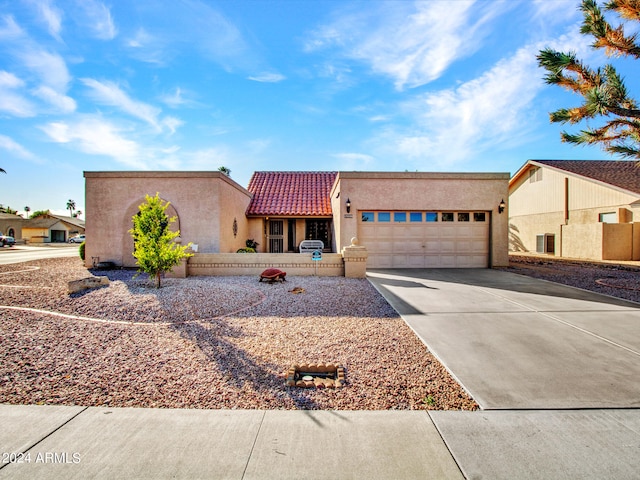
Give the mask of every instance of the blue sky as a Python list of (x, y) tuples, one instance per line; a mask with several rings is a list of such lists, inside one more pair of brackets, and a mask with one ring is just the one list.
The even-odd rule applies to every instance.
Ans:
[(235, 181), (246, 187), (252, 172), (260, 170), (478, 171), (514, 173), (528, 159), (609, 159), (599, 148), (575, 148), (559, 142), (560, 125), (550, 125), (547, 112), (579, 103), (578, 97), (544, 84), (534, 56), (544, 47), (576, 51), (587, 63), (602, 64), (602, 54), (589, 50), (589, 38), (579, 35), (578, 0), (379, 1), (155, 0), (0, 0), (0, 166), (8, 172), (0, 177), (0, 204), (22, 211), (24, 206), (64, 213), (69, 198), (84, 212), (84, 170), (214, 170), (226, 165)]

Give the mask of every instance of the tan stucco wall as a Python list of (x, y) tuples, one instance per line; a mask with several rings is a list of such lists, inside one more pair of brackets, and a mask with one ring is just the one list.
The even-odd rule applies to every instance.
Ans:
[(510, 217), (509, 222), (509, 250), (517, 252), (536, 252), (536, 235), (555, 234), (555, 255), (561, 255), (560, 250), (561, 244), (560, 240), (561, 230), (563, 223), (563, 212), (555, 212), (546, 214), (530, 215), (519, 217)]
[(23, 219), (17, 216), (14, 218), (4, 219), (0, 219), (0, 232), (5, 235), (9, 235), (9, 229), (14, 229), (14, 237), (16, 240), (20, 240), (24, 238), (22, 228), (23, 230)]
[(633, 250), (633, 225), (629, 223), (621, 223), (619, 224), (603, 224), (603, 235), (602, 260), (632, 260)]
[(286, 272), (289, 280), (294, 276), (344, 276), (345, 271), (343, 255), (335, 253), (323, 253), (321, 261), (312, 261), (310, 253), (280, 253), (274, 254), (264, 253), (222, 254), (196, 254), (188, 260), (188, 273), (193, 276), (204, 275), (254, 275), (259, 276), (261, 272), (269, 268), (276, 268)]
[[(336, 252), (351, 244), (351, 238), (357, 236), (358, 221), (356, 212), (366, 210), (424, 210), (483, 211), (490, 212), (491, 229), (490, 248), (490, 266), (508, 266), (508, 207), (503, 214), (498, 214), (498, 205), (503, 198), (506, 202), (508, 198), (508, 182), (510, 177), (509, 173), (437, 173), (415, 172), (339, 172), (331, 196), (336, 236)], [(351, 202), (351, 213), (347, 215), (345, 203), (348, 198)]]
[(603, 223), (592, 223), (590, 224), (580, 224), (566, 225), (562, 226), (562, 257), (598, 260), (603, 260)]
[[(159, 194), (162, 199), (171, 203), (169, 215), (178, 215), (182, 244), (191, 242), (198, 245), (198, 252), (218, 253), (223, 248), (228, 252), (244, 246), (248, 229), (245, 212), (250, 200), (250, 193), (220, 172), (85, 172), (86, 233), (87, 237), (85, 263), (91, 265), (92, 257), (99, 257), (99, 261), (112, 261), (118, 265), (135, 266), (135, 260), (132, 255), (133, 242), (128, 231), (132, 226), (131, 218), (138, 210), (138, 206), (144, 202), (145, 196)], [(234, 238), (232, 232), (233, 217), (238, 221), (238, 235)], [(228, 238), (221, 239), (223, 232)]]

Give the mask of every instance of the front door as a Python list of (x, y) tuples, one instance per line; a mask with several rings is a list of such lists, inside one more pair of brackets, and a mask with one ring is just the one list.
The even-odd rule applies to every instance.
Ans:
[(270, 220), (268, 228), (268, 237), (269, 253), (284, 253), (284, 220)]
[(331, 221), (326, 219), (308, 219), (306, 222), (306, 226), (305, 239), (310, 240), (320, 240), (323, 242), (325, 250), (331, 251)]

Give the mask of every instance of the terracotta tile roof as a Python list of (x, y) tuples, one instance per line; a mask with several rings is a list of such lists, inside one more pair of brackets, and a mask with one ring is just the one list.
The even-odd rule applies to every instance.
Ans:
[(273, 172), (255, 172), (249, 183), (248, 190), (253, 196), (247, 211), (247, 215), (257, 215), (264, 216), (268, 215), (307, 216), (332, 216), (330, 197), (330, 192), (338, 172)]
[(545, 165), (552, 167), (618, 187), (631, 192), (640, 194), (640, 167), (638, 167), (636, 161), (607, 161), (587, 160), (583, 161), (577, 160), (534, 160), (533, 163)]

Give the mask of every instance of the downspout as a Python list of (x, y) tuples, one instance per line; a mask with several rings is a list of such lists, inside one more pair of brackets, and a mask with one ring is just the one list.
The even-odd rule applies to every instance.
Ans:
[[(564, 183), (564, 225), (568, 225), (569, 217), (569, 178), (565, 176)], [(563, 255), (563, 225), (561, 225), (560, 232), (560, 240), (559, 244), (560, 250), (560, 257), (564, 256)]]

